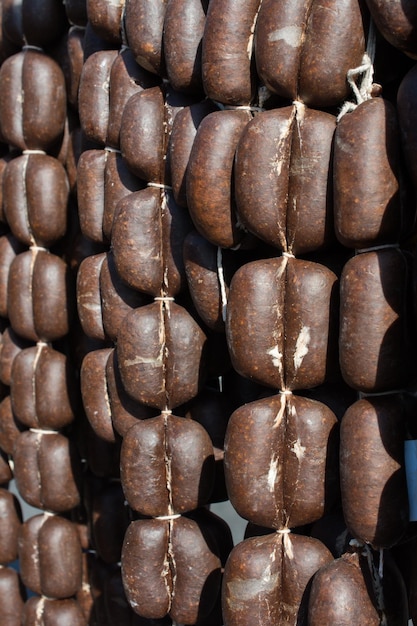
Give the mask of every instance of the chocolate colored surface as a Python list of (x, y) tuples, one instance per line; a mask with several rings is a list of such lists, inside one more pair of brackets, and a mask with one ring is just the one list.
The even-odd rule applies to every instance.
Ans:
[(266, 111), (257, 115), (244, 129), (237, 145), (235, 168), (235, 188), (237, 212), (244, 226), (262, 240), (273, 246), (296, 255), (304, 254), (331, 245), (334, 240), (333, 228), (332, 175), (331, 169), (333, 137), (336, 126), (336, 119), (328, 113), (312, 110), (298, 103), (292, 106)]
[(278, 529), (284, 526), (295, 527), (311, 523), (319, 519), (337, 502), (338, 490), (338, 438), (336, 417), (324, 404), (297, 396), (278, 395), (245, 405), (234, 412), (229, 421), (225, 443), (225, 470), (227, 490), (232, 504), (241, 517), (261, 526)]
[(269, 535), (247, 539), (236, 546), (232, 552), (226, 565), (223, 582), (223, 613), (225, 626), (251, 626), (255, 623), (265, 626), (275, 626), (279, 624), (305, 624), (308, 596), (308, 585), (311, 578), (319, 568), (333, 560), (331, 553), (317, 540), (299, 535), (274, 533)]
[(340, 470), (343, 511), (347, 526), (353, 536), (362, 541), (369, 543), (375, 548), (390, 547), (400, 540), (406, 529), (408, 522), (408, 501), (404, 463), (405, 416), (400, 397), (393, 395), (386, 397), (375, 397), (359, 400), (348, 409), (343, 418), (341, 425)]
[(339, 122), (335, 133), (334, 176), (335, 229), (339, 241), (345, 246), (358, 249), (372, 246), (399, 242), (402, 236), (403, 220), (399, 184), (399, 164), (400, 148), (398, 140), (399, 130), (394, 106), (381, 98), (375, 98), (364, 102), (353, 111), (345, 115)]
[(137, 422), (124, 436), (121, 453), (121, 478), (126, 498), (132, 508), (143, 515), (154, 517), (191, 511), (207, 504), (212, 491), (214, 475), (214, 460), (213, 449), (210, 437), (201, 425), (192, 420), (171, 415), (160, 416)]
[(395, 248), (362, 253), (349, 260), (343, 270), (340, 283), (340, 298), (341, 304), (339, 341), (341, 370), (345, 382), (358, 391), (376, 393), (402, 388), (406, 386), (412, 375), (410, 356), (410, 341), (407, 337), (408, 328), (407, 324), (406, 311), (408, 297), (407, 270), (407, 261), (401, 252)]
[[(351, 92), (346, 80), (347, 70), (361, 66), (364, 51), (365, 39), (359, 0), (300, 0), (285, 3), (280, 11), (276, 10), (276, 0), (264, 0), (261, 5), (256, 25), (255, 38), (255, 55), (257, 70), (261, 80), (268, 89), (282, 97), (301, 101), (312, 107), (326, 107), (342, 103)], [(344, 27), (349, 22), (349, 28)]]
[(186, 310), (174, 303), (156, 302), (131, 312), (125, 317), (119, 332), (117, 353), (122, 383), (126, 390), (135, 400), (162, 410), (166, 408), (173, 409), (194, 397), (203, 384), (204, 380), (206, 336)]

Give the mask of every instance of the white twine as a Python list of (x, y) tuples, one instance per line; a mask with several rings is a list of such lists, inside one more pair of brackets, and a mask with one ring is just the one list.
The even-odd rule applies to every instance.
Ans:
[(288, 395), (288, 396), (293, 394), (293, 392), (291, 390), (287, 389), (282, 389), (284, 390), (279, 390), (279, 394), (284, 395)]
[(34, 251), (35, 252), (41, 251), (48, 252), (48, 249), (44, 247), (36, 245), (37, 244), (32, 244), (29, 249)]
[(395, 243), (391, 244), (383, 244), (371, 247), (365, 248), (360, 248), (355, 250), (355, 254), (359, 254), (387, 249), (393, 248), (395, 249), (399, 249), (400, 247), (398, 243)]
[(29, 431), (38, 434), (46, 435), (59, 434), (59, 431), (54, 430), (50, 429), (32, 428), (29, 429)]
[(148, 182), (147, 185), (148, 187), (152, 187), (165, 190), (168, 191), (172, 191), (172, 186), (167, 185), (159, 183), (152, 182)]
[(177, 514), (164, 515), (160, 516), (156, 516), (152, 519), (155, 519), (163, 521), (169, 521), (177, 519), (181, 517), (181, 514)]
[(285, 527), (283, 528), (278, 530), (277, 533), (281, 535), (283, 538), (283, 544), (286, 554), (291, 561), (294, 557), (293, 549), (292, 544), (290, 537), (291, 530), (289, 528)]
[(291, 258), (296, 258), (294, 254), (290, 253), (291, 252), (284, 251), (283, 253), (282, 251), (282, 256), (288, 258), (288, 259)]
[(39, 149), (26, 149), (22, 151), (23, 156), (24, 155), (44, 155), (48, 154), (44, 151)]
[(25, 44), (22, 48), (23, 52), (25, 50), (34, 50), (39, 51), (43, 53), (44, 51), (41, 47), (29, 44)]
[(168, 416), (172, 415), (172, 410), (168, 409), (165, 409), (161, 411), (161, 415), (164, 416)]
[(222, 261), (222, 251), (221, 247), (217, 247), (217, 273), (220, 286), (221, 297), (222, 307), (222, 318), (224, 323), (226, 321), (227, 307), (227, 297), (226, 286), (224, 277), (224, 273)]
[(170, 296), (157, 296), (153, 298), (155, 301), (170, 302), (174, 302), (175, 300), (175, 298)]
[(110, 146), (105, 146), (104, 150), (108, 152), (117, 153), (117, 154), (121, 154), (121, 150), (119, 149), (114, 148)]
[(214, 101), (214, 105), (215, 104), (222, 110), (239, 110), (251, 112), (260, 112), (264, 111), (264, 108), (260, 106), (248, 105), (226, 105), (220, 102), (216, 101)]
[(50, 344), (48, 342), (41, 340), (39, 340), (36, 345), (38, 348), (49, 347)]
[[(347, 75), (347, 80), (353, 92), (357, 103), (348, 101), (344, 103), (337, 118), (337, 123), (347, 113), (353, 111), (361, 103), (371, 98), (371, 93), (373, 84), (375, 51), (376, 47), (376, 33), (372, 18), (369, 27), (367, 49), (362, 58), (362, 62), (360, 66), (348, 70)], [(359, 86), (357, 83), (358, 77), (362, 75)]]

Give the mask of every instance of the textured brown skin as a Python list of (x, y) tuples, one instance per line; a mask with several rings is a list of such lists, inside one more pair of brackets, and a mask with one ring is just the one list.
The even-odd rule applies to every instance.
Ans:
[(149, 182), (170, 185), (170, 171), (171, 163), (167, 154), (171, 130), (176, 116), (183, 107), (189, 105), (193, 100), (188, 96), (175, 91), (165, 84), (164, 86), (152, 87), (132, 96), (127, 103), (123, 113), (120, 136), (121, 150), (127, 164), (136, 175)]
[(134, 425), (138, 419), (145, 419), (156, 415), (156, 410), (142, 404), (133, 399), (126, 393), (121, 380), (116, 350), (113, 350), (107, 361), (106, 372), (107, 387), (111, 411), (111, 417), (114, 428), (122, 438), (124, 437), (130, 427)]
[(398, 90), (397, 101), (397, 107), (402, 139), (402, 145), (407, 166), (415, 188), (417, 185), (417, 163), (414, 157), (415, 153), (415, 147), (417, 140), (416, 110), (417, 104), (417, 66), (414, 66), (405, 76), (402, 81)]
[(394, 46), (415, 59), (417, 58), (417, 7), (413, 0), (366, 0), (366, 2), (379, 32)]
[(18, 336), (9, 326), (3, 330), (1, 337), (0, 348), (0, 380), (5, 386), (6, 384), (9, 388), (11, 384), (11, 377), (13, 361), (16, 356), (23, 348), (27, 348), (32, 344)]
[(101, 267), (99, 283), (100, 287), (101, 305), (101, 311), (103, 323), (106, 335), (111, 341), (116, 342), (120, 326), (126, 314), (134, 309), (149, 303), (149, 298), (144, 294), (136, 290), (129, 288), (120, 278), (116, 270), (113, 255), (110, 251), (106, 255), (103, 263)]
[(112, 348), (105, 348), (89, 352), (84, 358), (80, 373), (81, 392), (84, 409), (91, 426), (97, 435), (104, 440), (114, 444), (116, 439), (113, 427), (105, 374), (107, 361), (112, 353)]
[(0, 237), (0, 315), (3, 317), (8, 317), (7, 288), (10, 266), (17, 254), (24, 251), (24, 247), (10, 232)]
[(157, 520), (139, 520), (131, 523), (126, 533), (122, 550), (122, 571), (123, 583), (127, 598), (134, 611), (147, 618), (163, 618), (170, 610), (172, 587), (172, 572), (165, 562), (168, 556), (169, 534), (169, 522)]
[(5, 489), (1, 488), (0, 491), (0, 563), (3, 565), (13, 562), (17, 557), (18, 536), (22, 522), (22, 514), (20, 504), (18, 500), (14, 494)]
[(124, 436), (121, 452), (121, 478), (125, 495), (131, 508), (144, 515), (153, 517), (175, 513), (184, 513), (198, 508), (207, 504), (213, 487), (214, 471), (214, 462), (213, 447), (209, 435), (201, 425), (192, 420), (171, 415), (160, 416), (137, 422)]
[(71, 367), (66, 356), (49, 346), (40, 345), (21, 350), (14, 358), (11, 375), (12, 383), (10, 392), (13, 412), (17, 419), (29, 428), (60, 429), (72, 423), (75, 418), (75, 409), (76, 393), (75, 382), (72, 377)]
[(0, 155), (0, 221), (2, 224), (6, 224), (6, 221), (4, 213), (3, 188), (3, 181), (5, 172), (8, 164), (12, 158), (11, 153), (7, 152), (8, 153)]
[(111, 67), (118, 54), (116, 50), (102, 50), (92, 54), (84, 63), (80, 80), (78, 102), (79, 113), (81, 125), (87, 139), (104, 146), (107, 140), (109, 117), (109, 107), (110, 79)]
[(404, 387), (411, 376), (409, 348), (405, 315), (407, 292), (406, 274), (407, 270), (406, 261), (401, 252), (395, 249), (387, 249), (360, 254), (349, 260), (343, 270), (340, 283), (340, 297), (341, 305), (339, 342), (341, 371), (345, 382), (355, 389), (367, 393), (376, 393)]
[(106, 239), (110, 241), (112, 233), (113, 222), (119, 201), (128, 196), (132, 193), (143, 188), (144, 184), (134, 175), (130, 171), (121, 155), (114, 152), (108, 152), (105, 164), (104, 177), (104, 201), (103, 224), (103, 232)]
[(203, 118), (210, 113), (214, 112), (217, 108), (208, 98), (201, 102), (185, 107), (178, 112), (173, 122), (169, 146), (169, 152), (168, 156), (170, 164), (171, 183), (175, 200), (181, 207), (187, 207), (186, 186), (186, 177), (189, 159), (192, 147), (198, 127)]
[(3, 566), (0, 570), (0, 620), (9, 626), (21, 626), (21, 619), (26, 593), (20, 581), (18, 572), (14, 569)]
[(252, 45), (257, 13), (260, 2), (255, 0), (211, 0), (208, 8), (202, 47), (202, 72), (205, 91), (209, 98), (230, 105), (249, 105), (255, 97), (255, 85), (256, 77), (252, 61)]
[(208, 4), (208, 0), (170, 0), (167, 5), (164, 23), (163, 38), (164, 52), (168, 79), (175, 90), (187, 92), (197, 96), (203, 96), (201, 60), (201, 46)]
[(105, 243), (111, 238), (114, 215), (119, 201), (133, 192), (143, 187), (143, 183), (131, 173), (120, 154), (106, 150), (89, 150), (82, 153), (79, 160), (77, 170), (78, 177), (77, 182), (80, 222), (81, 229), (84, 235), (96, 242)]
[(105, 595), (106, 611), (110, 624), (117, 624), (120, 626), (171, 626), (172, 622), (169, 617), (154, 620), (150, 620), (140, 617), (136, 612), (135, 614), (128, 602), (124, 590), (120, 570), (116, 570), (108, 579), (105, 586)]
[(14, 447), (17, 440), (24, 427), (15, 417), (12, 411), (10, 396), (6, 396), (0, 403), (0, 447), (3, 452), (9, 455), (13, 454)]
[(114, 1), (110, 3), (104, 0), (86, 0), (87, 16), (93, 30), (102, 38), (106, 41), (116, 44), (121, 44), (121, 26), (124, 4), (123, 0)]
[(7, 455), (4, 450), (0, 450), (0, 485), (6, 485), (13, 479), (13, 474), (11, 468), (9, 464)]
[(237, 145), (235, 171), (235, 188), (237, 212), (245, 227), (266, 242), (280, 249), (297, 255), (323, 248), (333, 242), (332, 196), (330, 192), (332, 143), (336, 120), (333, 116), (324, 112), (314, 111), (299, 105), (264, 112), (253, 119), (245, 128)]
[(144, 617), (151, 618), (162, 618), (167, 612), (176, 622), (192, 624), (212, 610), (219, 588), (221, 563), (219, 557), (207, 543), (196, 521), (181, 517), (171, 522), (159, 520), (143, 520), (132, 523), (127, 531), (122, 553), (122, 572), (125, 590), (129, 601), (136, 612)]
[(144, 180), (160, 183), (165, 183), (165, 165), (164, 158), (166, 150), (166, 142), (164, 124), (165, 117), (164, 92), (161, 87), (153, 87), (133, 95), (127, 102), (121, 119), (120, 140), (121, 152), (128, 166), (135, 175)]
[(405, 438), (404, 413), (398, 396), (361, 399), (347, 410), (341, 422), (340, 472), (343, 510), (347, 526), (353, 536), (378, 548), (391, 546), (399, 541), (408, 524), (408, 503), (403, 454), (403, 443)]
[[(223, 333), (225, 329), (225, 324), (223, 320), (221, 290), (217, 264), (218, 249), (195, 231), (191, 231), (184, 241), (184, 261), (188, 285), (192, 299), (198, 313), (206, 325), (212, 330)], [(230, 280), (230, 257), (227, 257), (227, 251), (222, 251), (222, 265), (225, 282), (226, 298), (229, 290)]]
[[(3, 87), (0, 94), (0, 122), (3, 136), (6, 141), (20, 150), (31, 149), (40, 149), (48, 152), (54, 149), (57, 142), (61, 139), (63, 134), (66, 114), (66, 99), (64, 75), (57, 63), (40, 51), (28, 49), (6, 59), (0, 70), (0, 80)], [(25, 95), (23, 103), (21, 97), (22, 91)]]
[(125, 16), (126, 32), (128, 44), (134, 55), (137, 63), (145, 69), (160, 76), (164, 76), (165, 72), (165, 65), (162, 46), (163, 34), (163, 28), (167, 4), (167, 0), (160, 0), (150, 3), (146, 0), (126, 0), (125, 7)]
[(84, 616), (81, 607), (76, 600), (72, 598), (56, 600), (34, 596), (27, 601), (24, 607), (22, 619), (22, 626), (37, 626), (39, 623), (39, 614), (41, 616), (43, 626), (86, 626), (88, 622)]
[(338, 454), (337, 419), (333, 412), (325, 405), (312, 400), (293, 395), (288, 397), (274, 396), (245, 405), (234, 412), (229, 421), (225, 444), (225, 470), (227, 490), (231, 501), (239, 515), (260, 526), (277, 529), (284, 526), (295, 527), (311, 523), (322, 517), (336, 500), (338, 477), (337, 472)]
[[(78, 92), (81, 75), (84, 59), (84, 29), (77, 26), (73, 26), (68, 30), (62, 52), (62, 57), (60, 60), (60, 65), (63, 71), (65, 79), (68, 102), (74, 110), (78, 110)], [(66, 7), (68, 10), (68, 4), (66, 3)]]
[(333, 560), (332, 555), (323, 544), (317, 540), (299, 535), (284, 535), (275, 533), (260, 537), (253, 537), (242, 542), (235, 547), (226, 564), (223, 582), (223, 613), (225, 626), (252, 626), (257, 623), (266, 626), (279, 626), (301, 624), (305, 623), (307, 596), (306, 589), (311, 578), (319, 568)]
[[(264, 0), (260, 9), (255, 31), (255, 55), (258, 73), (262, 81), (271, 91), (285, 98), (297, 99), (312, 107), (325, 107), (340, 104), (350, 93), (350, 89), (346, 80), (347, 70), (361, 65), (365, 39), (359, 2), (355, 0), (297, 0), (278, 8), (277, 0)], [(344, 27), (349, 22), (349, 29)]]
[[(333, 343), (333, 331), (335, 310), (333, 293), (337, 278), (326, 266), (293, 258), (279, 257), (249, 263), (241, 267), (232, 278), (229, 294), (226, 327), (227, 340), (233, 365), (240, 374), (264, 385), (279, 389), (303, 389), (323, 384), (335, 365), (331, 362), (329, 348)], [(311, 302), (320, 302), (320, 307), (312, 307)]]
[(166, 408), (173, 409), (196, 396), (204, 381), (204, 357), (206, 338), (203, 332), (186, 310), (174, 303), (168, 302), (166, 306), (161, 302), (156, 302), (133, 311), (125, 317), (119, 332), (117, 348), (117, 353), (122, 382), (128, 394), (138, 401), (162, 410)]
[(77, 167), (77, 192), (79, 217), (81, 230), (84, 236), (96, 242), (101, 243), (105, 241), (103, 229), (105, 187), (104, 179), (105, 177), (105, 166), (108, 155), (108, 152), (103, 150), (86, 150), (80, 156)]
[(334, 186), (335, 226), (338, 239), (346, 247), (359, 248), (398, 242), (401, 237), (402, 217), (399, 189), (399, 132), (394, 105), (380, 98), (375, 98), (364, 102), (349, 114), (344, 115), (338, 124), (335, 136), (334, 167)]
[(150, 187), (132, 194), (119, 202), (113, 225), (112, 248), (116, 269), (122, 280), (132, 288), (154, 296), (160, 296), (162, 292), (169, 296), (175, 296), (186, 287), (186, 282), (182, 250), (184, 239), (192, 227), (189, 217), (185, 211), (176, 205), (171, 193), (155, 188)]
[(8, 286), (8, 302), (10, 323), (14, 331), (25, 339), (36, 341), (53, 341), (66, 335), (68, 331), (70, 315), (67, 293), (68, 287), (68, 268), (62, 259), (45, 251), (35, 250), (30, 250), (17, 255), (10, 267)]
[[(375, 598), (370, 595), (370, 575), (367, 565), (359, 555), (355, 554), (347, 554), (320, 569), (314, 576), (309, 600), (308, 619), (309, 626), (329, 626), (335, 624), (339, 626), (348, 626), (361, 623), (371, 626), (380, 626), (380, 615), (376, 606)], [(363, 576), (366, 571), (367, 579)]]
[(106, 336), (103, 325), (100, 289), (99, 281), (101, 268), (105, 260), (106, 254), (105, 252), (99, 254), (86, 257), (80, 264), (77, 274), (77, 307), (79, 319), (84, 333), (90, 338), (100, 340), (105, 340)]
[(115, 148), (119, 148), (119, 138), (121, 122), (124, 109), (130, 97), (136, 93), (151, 87), (155, 84), (155, 77), (139, 66), (135, 61), (133, 53), (130, 49), (123, 49), (119, 54), (112, 65), (110, 75), (110, 92), (109, 109), (108, 144)]
[(33, 592), (53, 598), (66, 598), (74, 595), (81, 585), (82, 579), (82, 571), (81, 546), (77, 528), (75, 524), (59, 516), (37, 515), (25, 522), (22, 526), (19, 539), (19, 556), (21, 567), (21, 575), (23, 581)]
[(233, 164), (236, 147), (243, 130), (251, 118), (251, 114), (246, 111), (238, 110), (225, 110), (214, 112), (206, 116), (201, 122), (198, 128), (189, 159), (186, 188), (188, 206), (191, 217), (197, 230), (207, 239), (215, 245), (227, 248), (236, 246), (243, 237), (243, 231), (238, 228), (232, 192)]
[(19, 435), (15, 443), (13, 455), (15, 464), (15, 477), (19, 492), (25, 500), (34, 507), (57, 512), (66, 512), (80, 504), (80, 495), (79, 488), (81, 467), (79, 459), (73, 444), (69, 439), (60, 434), (42, 434), (38, 432), (26, 431)]
[(2, 567), (0, 571), (0, 619), (6, 626), (21, 626), (25, 600), (26, 600), (27, 592), (22, 583), (18, 572), (15, 567)]
[(69, 189), (68, 179), (63, 165), (56, 159), (47, 155), (31, 154), (18, 157), (9, 162), (5, 172), (3, 182), (3, 190), (4, 210), (7, 222), (12, 232), (20, 242), (28, 246), (34, 244), (48, 248), (64, 236), (67, 226), (67, 208)]

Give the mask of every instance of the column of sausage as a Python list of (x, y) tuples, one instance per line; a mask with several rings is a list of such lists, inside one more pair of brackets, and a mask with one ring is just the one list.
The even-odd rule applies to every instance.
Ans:
[[(84, 407), (88, 420), (83, 429), (86, 440), (83, 445), (89, 470), (85, 475), (85, 494), (84, 503), (87, 511), (89, 552), (85, 557), (87, 570), (85, 574), (91, 597), (86, 599), (91, 613), (99, 623), (114, 623), (114, 607), (119, 606), (119, 623), (130, 623), (134, 616), (123, 591), (116, 587), (117, 592), (108, 590), (120, 574), (120, 556), (123, 537), (128, 524), (128, 513), (119, 479), (120, 437), (113, 431), (106, 381), (105, 364), (122, 318), (129, 310), (150, 300), (125, 286), (115, 273), (111, 252), (100, 252), (84, 258), (78, 270), (77, 285), (77, 305), (83, 331), (96, 348), (86, 354), (81, 365), (81, 389)], [(106, 250), (109, 243), (114, 209), (120, 198), (143, 186), (141, 182), (127, 169), (118, 149), (120, 118), (126, 101), (132, 94), (156, 82), (136, 64), (129, 50), (124, 47), (120, 50), (99, 50), (89, 55), (83, 67), (78, 101), (82, 128), (91, 146), (98, 146), (82, 153), (78, 165), (77, 187), (81, 228), (85, 238), (93, 244), (91, 250)], [(105, 3), (91, 2), (88, 6), (88, 29), (104, 39), (116, 45), (122, 43), (122, 4), (105, 7)], [(142, 413), (148, 415), (146, 408)]]
[[(357, 608), (363, 615), (368, 609), (374, 614), (369, 623), (380, 623), (380, 619), (395, 623), (406, 623), (407, 615), (403, 584), (397, 572), (395, 585), (400, 590), (393, 608), (387, 582), (393, 574), (383, 568), (382, 549), (389, 548), (399, 542), (406, 532), (408, 524), (408, 503), (405, 477), (403, 447), (409, 419), (403, 397), (399, 392), (410, 384), (414, 377), (411, 357), (413, 340), (408, 314), (410, 300), (409, 261), (398, 246), (409, 236), (414, 217), (400, 190), (400, 160), (396, 112), (392, 104), (379, 97), (373, 99), (368, 94), (367, 99), (340, 119), (335, 136), (334, 169), (335, 229), (339, 242), (357, 252), (343, 268), (341, 283), (340, 365), (344, 380), (360, 394), (360, 399), (349, 408), (343, 417), (341, 425), (340, 471), (344, 517), (349, 531), (359, 542), (356, 555), (343, 555), (343, 561), (334, 564), (335, 589), (325, 590), (323, 584), (326, 573), (319, 574), (311, 600), (310, 619), (312, 624), (323, 623), (319, 606), (329, 598), (332, 608), (324, 624), (343, 619), (343, 603), (338, 608), (332, 599), (338, 584), (345, 584), (346, 593), (358, 593)], [(359, 601), (367, 580), (372, 581), (372, 600), (365, 596)], [(380, 549), (380, 571), (375, 567), (373, 549)]]
[[(123, 387), (134, 400), (158, 409), (157, 417), (134, 423), (123, 434), (121, 465), (123, 487), (130, 506), (136, 511), (153, 519), (133, 521), (127, 532), (122, 557), (122, 574), (129, 601), (137, 613), (149, 618), (160, 618), (169, 613), (174, 620), (184, 623), (199, 623), (212, 610), (219, 592), (220, 546), (208, 548), (203, 534), (209, 530), (215, 537), (225, 530), (204, 513), (183, 517), (183, 513), (190, 512), (206, 503), (211, 492), (213, 473), (213, 451), (211, 441), (205, 430), (196, 422), (172, 415), (172, 411), (196, 395), (204, 382), (204, 362), (205, 336), (188, 312), (174, 301), (186, 286), (182, 256), (183, 239), (191, 227), (187, 213), (174, 202), (169, 185), (170, 177), (166, 156), (172, 121), (183, 102), (173, 91), (155, 87), (132, 97), (124, 110), (121, 133), (121, 149), (130, 167), (142, 178), (148, 181), (148, 188), (133, 194), (119, 203), (113, 224), (112, 243), (116, 270), (128, 285), (155, 298), (154, 303), (134, 310), (124, 318), (119, 331), (113, 373), (119, 375)], [(152, 535), (157, 543), (147, 545)]]
[[(329, 169), (335, 118), (329, 114), (310, 110), (300, 101), (307, 99), (297, 84), (293, 94), (279, 94), (299, 100), (290, 107), (260, 113), (244, 128), (237, 147), (235, 165), (235, 198), (239, 222), (254, 235), (283, 252), (282, 257), (249, 263), (238, 270), (232, 280), (228, 301), (226, 329), (233, 364), (239, 373), (261, 384), (281, 390), (281, 394), (243, 407), (232, 415), (226, 439), (226, 473), (229, 496), (239, 513), (254, 523), (277, 529), (278, 534), (252, 539), (235, 548), (226, 566), (223, 602), (225, 624), (296, 622), (306, 609), (300, 603), (307, 584), (317, 567), (333, 558), (321, 543), (289, 534), (289, 528), (319, 519), (337, 496), (337, 466), (331, 469), (337, 462), (336, 417), (324, 404), (293, 395), (291, 391), (323, 384), (335, 368), (335, 298), (336, 277), (328, 268), (313, 262), (294, 259), (294, 254), (308, 254), (333, 243), (329, 197)], [(251, 21), (261, 50), (283, 40), (294, 63), (293, 77), (303, 78), (310, 71), (298, 66), (303, 45), (308, 46), (305, 34), (306, 20), (295, 27), (291, 17), (287, 26), (276, 23), (290, 6), (277, 13), (261, 4), (258, 15)], [(363, 52), (363, 35), (359, 24), (351, 36), (360, 42), (351, 53), (350, 64), (359, 46), (359, 62)], [(268, 20), (273, 24), (273, 36), (257, 35), (262, 17), (264, 27)], [(280, 55), (270, 49), (269, 62), (278, 76)], [(253, 100), (253, 89), (244, 100), (228, 100), (227, 104), (247, 104)], [(341, 100), (344, 96), (330, 92), (325, 107)], [(199, 231), (214, 244), (212, 233), (204, 230), (190, 211)], [(193, 186), (193, 163), (191, 159), (187, 191)], [(337, 41), (330, 38), (331, 50), (337, 55)], [(310, 426), (321, 441), (314, 443)], [(307, 477), (316, 482), (314, 487), (307, 484)], [(291, 584), (293, 577), (297, 577), (297, 587)], [(210, 116), (200, 126), (197, 136)], [(330, 455), (323, 452), (328, 445)]]
[(18, 626), (21, 621), (26, 594), (19, 575), (16, 569), (7, 565), (17, 560), (17, 549), (18, 535), (22, 520), (22, 516), (20, 504), (16, 497), (8, 490), (8, 486), (13, 477), (13, 464), (11, 457), (15, 440), (20, 432), (15, 422), (11, 409), (10, 394), (11, 364), (14, 357), (27, 343), (16, 335), (11, 329), (8, 323), (7, 302), (7, 286), (8, 274), (11, 263), (15, 257), (24, 247), (13, 236), (7, 227), (3, 207), (3, 175), (10, 158), (10, 154), (5, 152), (1, 160), (0, 209), (0, 219), (3, 234), (0, 238), (0, 314), (2, 318), (2, 331), (0, 345), (0, 370), (1, 392), (0, 415), (0, 494), (1, 510), (0, 519), (2, 526), (1, 530), (0, 561), (0, 619), (14, 626)]
[[(11, 409), (26, 428), (16, 439), (13, 451), (15, 478), (20, 493), (26, 501), (49, 512), (26, 521), (20, 533), (19, 542), (20, 570), (23, 582), (38, 595), (25, 606), (25, 619), (30, 619), (31, 606), (37, 605), (37, 615), (48, 616), (52, 596), (58, 599), (52, 610), (58, 615), (71, 613), (74, 624), (85, 624), (80, 607), (72, 597), (81, 585), (81, 548), (76, 527), (62, 516), (50, 513), (67, 513), (80, 503), (78, 474), (79, 462), (73, 444), (60, 430), (74, 420), (74, 399), (71, 395), (70, 370), (65, 356), (51, 345), (67, 335), (69, 329), (70, 313), (68, 271), (65, 263), (58, 255), (49, 251), (62, 237), (65, 231), (68, 184), (62, 165), (46, 152), (57, 153), (64, 131), (66, 101), (64, 78), (59, 66), (39, 49), (29, 46), (4, 62), (1, 69), (2, 81), (6, 87), (2, 92), (0, 111), (2, 131), (9, 144), (24, 153), (9, 162), (3, 182), (5, 215), (13, 234), (28, 250), (17, 255), (10, 265), (7, 295), (7, 311), (13, 331), (35, 346), (22, 349), (13, 360), (11, 375)], [(64, 553), (58, 549), (64, 539), (69, 549)]]

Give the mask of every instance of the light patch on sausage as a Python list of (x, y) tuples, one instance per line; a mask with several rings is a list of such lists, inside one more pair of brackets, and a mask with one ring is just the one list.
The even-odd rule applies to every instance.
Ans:
[(304, 456), (306, 449), (306, 447), (301, 445), (301, 443), (300, 439), (297, 439), (294, 443), (292, 449), (291, 447), (291, 452), (293, 452), (296, 456), (298, 460), (301, 460)]
[(282, 372), (282, 363), (283, 355), (280, 351), (278, 346), (276, 346), (268, 350), (267, 354), (272, 357), (272, 361), (275, 368), (276, 366), (281, 374)]
[(294, 26), (287, 26), (276, 30), (269, 34), (268, 39), (269, 42), (275, 42), (282, 41), (286, 43), (289, 47), (295, 48), (299, 47), (302, 36), (302, 28), (298, 26), (292, 25)]
[(274, 158), (271, 162), (272, 169), (276, 171), (276, 176), (280, 177), (282, 170), (282, 166), (287, 155), (286, 147), (288, 143), (293, 121), (296, 113), (295, 106), (292, 113), (286, 121), (285, 125), (283, 126), (282, 131), (280, 135), (277, 139), (277, 148), (276, 153)]
[(277, 457), (272, 457), (270, 465), (267, 480), (268, 487), (270, 492), (274, 492), (275, 488), (276, 476), (277, 478), (278, 472), (278, 465), (279, 461)]
[[(245, 603), (262, 597), (276, 590), (279, 581), (277, 572), (266, 579), (238, 579), (227, 582), (227, 586), (228, 592), (227, 597), (227, 601), (233, 608), (235, 610), (239, 610), (238, 603)], [(246, 608), (244, 604), (242, 608)]]
[(297, 339), (294, 355), (294, 366), (295, 370), (299, 369), (305, 356), (308, 354), (308, 349), (311, 338), (310, 332), (310, 328), (306, 326), (303, 326)]

